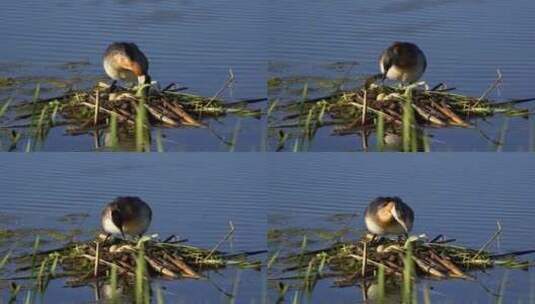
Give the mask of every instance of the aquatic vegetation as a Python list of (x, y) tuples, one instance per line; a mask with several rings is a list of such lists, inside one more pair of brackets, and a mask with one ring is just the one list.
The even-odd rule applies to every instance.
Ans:
[[(199, 279), (203, 277), (202, 272), (232, 266), (257, 269), (261, 267), (261, 261), (249, 261), (247, 257), (262, 253), (266, 251), (247, 252), (232, 254), (228, 254), (218, 250), (219, 245), (211, 249), (205, 249), (185, 244), (186, 240), (176, 240), (173, 236), (165, 240), (160, 240), (149, 237), (144, 237), (136, 241), (123, 240), (108, 238), (104, 235), (100, 235), (96, 239), (83, 242), (72, 242), (60, 248), (41, 251), (35, 250), (31, 253), (11, 258), (17, 265), (16, 272), (30, 272), (26, 279), (35, 279), (37, 271), (46, 274), (49, 279), (68, 277), (67, 285), (72, 287), (88, 285), (96, 278), (106, 278), (115, 270), (118, 277), (138, 283), (139, 277), (159, 277), (169, 279), (177, 279), (182, 278)], [(54, 272), (47, 267), (54, 264)], [(140, 270), (140, 264), (144, 270)]]
[(19, 243), (23, 245), (28, 243), (27, 238), (36, 235), (41, 235), (41, 243), (48, 243), (54, 241), (67, 241), (80, 236), (84, 233), (82, 230), (76, 227), (73, 227), (69, 229), (64, 231), (56, 229), (44, 228), (30, 228), (8, 229), (0, 229), (0, 246), (5, 246), (6, 244)]
[[(59, 112), (69, 126), (70, 134), (78, 134), (89, 129), (108, 126), (111, 116), (115, 115), (119, 124), (126, 127), (135, 128), (136, 124), (136, 117), (142, 110), (146, 112), (148, 121), (152, 126), (169, 127), (185, 126), (198, 127), (202, 126), (201, 120), (207, 117), (216, 117), (228, 114), (233, 114), (247, 116), (257, 116), (261, 115), (260, 111), (248, 109), (247, 104), (264, 100), (248, 100), (230, 103), (225, 103), (218, 99), (183, 93), (184, 88), (175, 88), (171, 86), (160, 91), (151, 90), (151, 94), (146, 98), (139, 93), (122, 87), (118, 87), (112, 91), (109, 86), (102, 83), (94, 88), (82, 91), (73, 91), (58, 97), (37, 100), (33, 102), (45, 107), (54, 103), (59, 103)], [(32, 103), (24, 103), (16, 107), (20, 113)], [(28, 117), (27, 114), (19, 114), (18, 119)]]
[[(120, 141), (122, 149), (127, 141), (135, 141), (134, 148), (139, 151), (150, 151), (152, 128), (206, 127), (204, 120), (229, 115), (244, 117), (260, 118), (262, 114), (261, 109), (253, 109), (249, 105), (266, 100), (263, 98), (226, 102), (217, 98), (223, 89), (213, 97), (205, 97), (182, 92), (187, 88), (177, 88), (172, 84), (161, 90), (152, 88), (149, 95), (145, 95), (146, 87), (130, 89), (116, 86), (113, 88), (103, 83), (99, 83), (93, 88), (86, 90), (71, 90), (63, 95), (44, 99), (40, 98), (41, 88), (38, 84), (34, 92), (32, 100), (9, 105), (6, 110), (10, 115), (5, 119), (1, 130), (5, 133), (18, 128), (26, 129), (25, 135), (27, 139), (25, 151), (38, 150), (45, 140), (51, 128), (59, 126), (65, 126), (67, 134), (75, 136), (83, 134), (101, 134), (101, 131), (108, 131), (109, 136), (105, 134), (104, 144), (100, 144), (100, 138), (95, 144), (98, 149), (103, 145), (112, 150), (118, 150)], [(163, 151), (161, 136), (156, 138), (159, 151)], [(227, 144), (232, 148), (237, 140), (235, 133), (233, 142)], [(19, 139), (11, 141), (11, 146), (15, 146)]]
[(450, 89), (441, 86), (431, 89), (427, 88), (424, 82), (405, 87), (393, 87), (382, 85), (366, 84), (359, 88), (351, 90), (340, 90), (330, 95), (317, 98), (308, 98), (308, 87), (305, 83), (301, 97), (283, 104), (275, 100), (278, 104), (272, 109), (282, 114), (270, 121), (270, 128), (275, 129), (296, 129), (300, 140), (298, 150), (304, 150), (321, 127), (331, 126), (333, 135), (342, 135), (358, 134), (363, 135), (363, 148), (368, 149), (367, 138), (371, 132), (376, 132), (378, 150), (382, 150), (394, 141), (404, 151), (412, 151), (429, 150), (429, 139), (425, 132), (426, 128), (447, 128), (451, 127), (472, 128), (472, 120), (500, 114), (512, 117), (520, 116), (526, 118), (530, 116), (529, 110), (515, 107), (519, 104), (534, 101), (535, 98), (520, 99), (501, 102), (496, 102), (487, 98), (489, 90), (479, 97), (473, 97), (455, 93)]
[(17, 84), (17, 83), (16, 79), (9, 77), (0, 77), (0, 88), (8, 88), (13, 86)]
[[(425, 278), (440, 279), (464, 279), (471, 280), (470, 271), (481, 270), (499, 266), (515, 269), (526, 269), (534, 264), (529, 261), (521, 261), (516, 258), (521, 255), (535, 253), (535, 250), (518, 251), (502, 254), (496, 254), (486, 251), (487, 244), (478, 249), (468, 248), (453, 244), (454, 239), (443, 239), (442, 235), (430, 240), (424, 237), (413, 236), (406, 240), (381, 239), (377, 240), (362, 239), (356, 241), (338, 242), (327, 248), (309, 251), (306, 250), (306, 236), (299, 253), (292, 254), (285, 257), (277, 256), (278, 262), (285, 266), (282, 272), (292, 274), (271, 279), (276, 281), (297, 280), (302, 282), (303, 288), (308, 289), (312, 288), (319, 279), (334, 278), (336, 287), (351, 286), (363, 281), (375, 281), (379, 276), (400, 284), (411, 285), (414, 280)], [(410, 288), (404, 286), (406, 294)]]
[(67, 90), (85, 85), (90, 82), (93, 82), (101, 77), (89, 75), (83, 75), (77, 74), (66, 77), (59, 77), (55, 75), (46, 75), (22, 75), (14, 77), (0, 77), (0, 93), (5, 94), (9, 94), (14, 93), (22, 96), (31, 95), (36, 85), (40, 84), (42, 92), (55, 92), (58, 90)]
[[(23, 235), (26, 241), (22, 244), (15, 238), (15, 232), (5, 230), (3, 238), (21, 245), (0, 253), (0, 269), (2, 298), (14, 302), (23, 300), (27, 303), (36, 303), (50, 291), (50, 286), (60, 284), (67, 288), (85, 287), (94, 288), (97, 301), (104, 300), (108, 303), (149, 303), (154, 300), (158, 303), (164, 302), (161, 286), (173, 280), (184, 279), (199, 280), (205, 282), (206, 288), (215, 287), (217, 291), (230, 299), (238, 295), (238, 288), (233, 288), (232, 294), (217, 286), (219, 279), (232, 272), (244, 270), (261, 271), (264, 263), (252, 256), (265, 254), (267, 250), (223, 252), (221, 249), (226, 242), (230, 242), (236, 230), (230, 221), (230, 229), (218, 243), (211, 247), (203, 248), (190, 245), (187, 239), (179, 239), (173, 235), (161, 240), (156, 235), (126, 240), (109, 237), (100, 232), (94, 237), (80, 242), (80, 237), (66, 239), (52, 236), (56, 242), (50, 242), (50, 233), (45, 229), (29, 231)], [(72, 214), (67, 216), (69, 220), (73, 217), (77, 219), (84, 214)], [(58, 240), (62, 243), (61, 247), (54, 247)], [(213, 278), (216, 270), (218, 279)]]

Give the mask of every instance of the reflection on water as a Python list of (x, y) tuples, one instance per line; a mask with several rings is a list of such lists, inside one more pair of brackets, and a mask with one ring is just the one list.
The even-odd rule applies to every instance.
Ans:
[[(268, 94), (271, 99), (278, 99), (282, 102), (299, 98), (303, 89), (303, 84), (308, 83), (310, 97), (327, 95), (339, 86), (320, 85), (312, 79), (330, 79), (335, 83), (347, 78), (345, 88), (352, 88), (359, 84), (363, 76), (378, 73), (378, 59), (380, 52), (394, 41), (410, 41), (419, 45), (428, 57), (428, 68), (423, 78), (431, 87), (441, 82), (456, 88), (459, 93), (478, 97), (493, 83), (498, 68), (504, 77), (500, 89), (489, 97), (494, 100), (505, 100), (535, 96), (532, 83), (535, 78), (535, 64), (531, 57), (531, 51), (535, 46), (534, 40), (528, 38), (534, 23), (532, 16), (535, 11), (535, 2), (527, 0), (517, 0), (507, 3), (481, 0), (467, 1), (417, 1), (407, 0), (386, 2), (338, 0), (327, 3), (322, 1), (273, 1), (272, 6), (285, 8), (273, 10), (271, 31), (269, 44), (278, 46), (269, 49), (269, 57), (276, 69), (269, 68), (269, 79), (278, 78), (289, 79), (301, 78), (300, 83), (283, 84), (282, 90), (269, 88)], [(534, 120), (512, 119), (508, 122), (502, 116), (478, 123), (479, 129), (433, 129), (429, 131), (433, 136), (430, 149), (441, 151), (481, 151), (496, 150), (496, 146), (480, 134), (480, 130), (491, 139), (499, 139), (502, 127), (507, 123), (504, 150), (524, 151), (533, 149)], [(343, 137), (331, 136), (331, 129), (319, 131), (310, 149), (314, 151), (350, 151), (361, 150), (360, 138), (356, 135)], [(346, 71), (324, 68), (333, 63), (358, 61), (355, 67), (348, 63)], [(533, 112), (535, 105), (526, 106)]]
[[(268, 246), (272, 254), (279, 251), (279, 257), (289, 253), (300, 253), (304, 235), (310, 250), (326, 247), (339, 240), (356, 240), (364, 233), (363, 212), (368, 203), (377, 196), (398, 195), (414, 209), (415, 215), (413, 234), (427, 234), (431, 239), (439, 234), (456, 239), (461, 246), (480, 248), (497, 229), (496, 223), (500, 222), (504, 229), (497, 241), (490, 246), (488, 250), (500, 253), (530, 249), (535, 240), (532, 217), (535, 212), (534, 202), (535, 192), (532, 186), (535, 176), (533, 169), (535, 162), (530, 155), (519, 155), (512, 157), (488, 154), (436, 154), (431, 157), (396, 155), (352, 155), (339, 154), (288, 155), (276, 158), (277, 166), (271, 166), (269, 172), (269, 195), (272, 205), (268, 219)], [(504, 302), (526, 301), (534, 290), (530, 280), (535, 279), (530, 272), (518, 270), (512, 271), (497, 268), (486, 273), (474, 273), (476, 280), (422, 281), (417, 287), (420, 297), (425, 289), (424, 284), (429, 285), (432, 302), (493, 302), (497, 300), (496, 294), (504, 293)], [(361, 289), (356, 286), (341, 288), (331, 288), (335, 281), (328, 279), (319, 282), (311, 293), (303, 295), (303, 303), (324, 303), (335, 298), (340, 302), (357, 302), (362, 299)], [(284, 262), (270, 270), (270, 277), (284, 277)], [(278, 281), (270, 281), (271, 295), (276, 298)], [(292, 298), (295, 290), (289, 290), (287, 298)], [(503, 280), (506, 287), (504, 291), (499, 291)], [(296, 284), (287, 279), (284, 284)], [(525, 259), (533, 260), (533, 254)]]
[[(231, 68), (236, 80), (231, 89), (224, 92), (221, 97), (227, 101), (264, 97), (266, 93), (265, 84), (265, 26), (267, 21), (265, 3), (256, 1), (233, 1), (213, 0), (201, 2), (164, 0), (160, 1), (114, 1), (86, 0), (73, 3), (62, 0), (46, 1), (25, 0), (5, 2), (0, 17), (3, 21), (0, 33), (3, 47), (0, 62), (0, 79), (13, 79), (9, 86), (0, 85), (0, 103), (12, 96), (16, 101), (31, 98), (36, 83), (41, 83), (43, 97), (56, 96), (68, 88), (85, 88), (94, 84), (98, 79), (105, 79), (100, 56), (111, 41), (135, 41), (149, 58), (151, 76), (164, 87), (172, 82), (188, 88), (190, 93), (205, 96), (214, 96), (225, 82)], [(196, 131), (182, 130), (164, 130), (167, 139), (165, 143), (166, 150), (225, 151), (229, 149), (207, 130)], [(57, 128), (50, 136), (43, 149), (59, 151), (94, 150), (91, 136), (69, 137), (63, 136), (65, 128)], [(246, 119), (242, 122), (237, 150), (259, 150), (262, 120)], [(231, 137), (236, 123), (236, 119), (224, 119), (213, 126), (221, 137)]]
[[(93, 237), (100, 226), (99, 216), (103, 205), (119, 195), (137, 195), (150, 204), (153, 211), (153, 219), (148, 234), (158, 233), (161, 239), (175, 233), (178, 237), (189, 239), (189, 244), (204, 248), (212, 248), (223, 239), (229, 230), (229, 220), (237, 228), (230, 241), (223, 243), (219, 249), (230, 253), (265, 249), (266, 213), (264, 161), (260, 158), (245, 155), (233, 157), (229, 154), (199, 154), (185, 155), (118, 155), (112, 154), (74, 155), (4, 155), (0, 161), (2, 172), (10, 173), (2, 175), (3, 193), (0, 220), (0, 257), (10, 250), (15, 252), (30, 251), (36, 235), (40, 235), (44, 248), (57, 247), (71, 240), (85, 240)], [(229, 300), (219, 289), (227, 293), (237, 295), (236, 303), (259, 302), (262, 294), (264, 273), (255, 270), (231, 268), (208, 274), (208, 280), (155, 281), (155, 285), (163, 286), (164, 297), (170, 302), (199, 303), (213, 303)], [(65, 288), (63, 279), (52, 282), (45, 295), (46, 302), (61, 299), (75, 299), (86, 302), (93, 298), (93, 293), (87, 288)], [(262, 261), (264, 256), (255, 256)]]

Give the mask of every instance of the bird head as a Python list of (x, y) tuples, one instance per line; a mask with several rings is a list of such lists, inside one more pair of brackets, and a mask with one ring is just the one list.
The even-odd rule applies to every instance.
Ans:
[(377, 212), (377, 216), (380, 222), (385, 223), (391, 222), (393, 218), (392, 209), (394, 209), (395, 205), (396, 204), (392, 201), (388, 201), (390, 202), (386, 202), (383, 206), (379, 207), (378, 211)]
[(112, 221), (120, 231), (123, 238), (124, 240), (125, 236), (123, 229), (123, 220), (119, 210), (116, 209), (111, 211), (111, 215)]
[(402, 226), (404, 230), (407, 235), (409, 234), (409, 229), (404, 219), (405, 218), (401, 210), (398, 210), (398, 208), (396, 208), (395, 203), (392, 209), (391, 208), (391, 213), (394, 219)]

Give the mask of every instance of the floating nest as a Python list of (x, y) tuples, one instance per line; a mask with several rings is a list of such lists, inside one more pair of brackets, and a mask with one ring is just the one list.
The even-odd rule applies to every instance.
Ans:
[(467, 248), (452, 244), (453, 239), (445, 240), (440, 236), (430, 241), (423, 237), (411, 237), (407, 240), (399, 240), (381, 239), (377, 241), (370, 241), (365, 239), (355, 242), (337, 243), (330, 247), (312, 251), (305, 251), (282, 258), (286, 267), (282, 272), (292, 272), (296, 275), (280, 279), (297, 279), (304, 280), (305, 285), (311, 286), (320, 278), (335, 277), (335, 285), (340, 287), (352, 285), (358, 282), (377, 281), (377, 276), (380, 266), (384, 271), (385, 278), (401, 282), (405, 271), (409, 268), (414, 278), (447, 279), (451, 278), (472, 279), (468, 272), (476, 270), (484, 270), (498, 265), (511, 268), (520, 268), (525, 269), (533, 265), (533, 263), (517, 260), (516, 257), (521, 255), (535, 253), (535, 250), (520, 251), (503, 254), (494, 254), (485, 250)]
[[(15, 106), (18, 114), (14, 120), (31, 119), (34, 124), (41, 124), (68, 125), (67, 132), (72, 135), (76, 135), (96, 129), (109, 127), (111, 119), (114, 115), (119, 127), (134, 130), (136, 123), (136, 119), (142, 118), (145, 123), (154, 126), (174, 128), (179, 127), (204, 127), (203, 120), (229, 114), (259, 118), (262, 110), (250, 108), (250, 104), (265, 101), (265, 98), (252, 99), (233, 102), (225, 102), (217, 97), (207, 97), (190, 94), (183, 92), (188, 88), (179, 88), (172, 84), (161, 90), (153, 88), (130, 89), (118, 86), (112, 88), (104, 83), (99, 83), (93, 88), (86, 90), (71, 91), (61, 96), (24, 102)], [(56, 114), (60, 114), (63, 119), (60, 123), (55, 121)], [(16, 125), (16, 127), (31, 127), (31, 125)], [(149, 91), (148, 95), (142, 92)]]
[[(138, 274), (140, 262), (144, 262), (146, 269), (145, 273), (150, 277), (156, 277), (166, 279), (178, 279), (182, 278), (199, 279), (203, 277), (203, 272), (223, 268), (231, 265), (240, 267), (257, 269), (261, 267), (261, 261), (250, 261), (247, 257), (262, 253), (266, 251), (246, 252), (235, 254), (227, 254), (217, 250), (218, 245), (212, 249), (204, 249), (185, 244), (186, 240), (176, 240), (174, 236), (162, 241), (145, 237), (136, 242), (119, 239), (108, 239), (102, 234), (94, 240), (78, 243), (72, 243), (60, 248), (44, 251), (39, 251), (14, 258), (18, 266), (15, 272), (31, 272), (32, 276), (20, 277), (16, 279), (35, 279), (39, 282), (47, 282), (52, 278), (68, 277), (66, 285), (73, 287), (86, 285), (101, 278), (109, 278), (112, 268), (116, 269), (117, 277), (133, 282)], [(61, 270), (57, 270), (57, 266), (61, 266)]]
[(530, 114), (527, 109), (515, 108), (516, 104), (533, 101), (535, 98), (513, 100), (505, 102), (494, 102), (484, 97), (473, 97), (452, 93), (452, 89), (444, 89), (438, 88), (430, 90), (425, 88), (420, 84), (402, 88), (397, 88), (372, 84), (367, 88), (363, 87), (356, 90), (338, 92), (332, 95), (313, 99), (298, 101), (274, 107), (275, 109), (285, 111), (286, 115), (273, 126), (277, 128), (302, 127), (313, 131), (319, 127), (327, 125), (335, 125), (334, 133), (338, 135), (352, 134), (364, 130), (376, 129), (379, 116), (384, 123), (384, 128), (400, 130), (406, 120), (414, 126), (443, 128), (448, 127), (471, 127), (470, 120), (500, 113), (517, 116), (526, 116)]

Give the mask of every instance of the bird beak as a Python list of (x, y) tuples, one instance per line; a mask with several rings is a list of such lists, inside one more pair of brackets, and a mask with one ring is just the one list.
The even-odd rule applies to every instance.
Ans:
[(401, 225), (407, 234), (408, 236), (409, 232), (408, 229), (404, 222), (402, 221), (400, 216), (394, 205), (394, 208), (392, 208), (391, 213), (396, 221)]
[(398, 221), (401, 226), (402, 226), (408, 236), (409, 232), (408, 229), (404, 223), (400, 221)]

